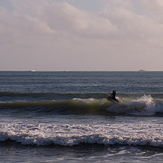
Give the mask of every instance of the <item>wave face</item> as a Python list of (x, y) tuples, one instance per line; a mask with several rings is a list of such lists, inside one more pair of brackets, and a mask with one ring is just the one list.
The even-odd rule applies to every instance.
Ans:
[(28, 102), (7, 102), (0, 103), (0, 111), (5, 111), (12, 112), (13, 114), (14, 111), (21, 114), (25, 113), (26, 115), (29, 111), (30, 115), (32, 113), (36, 113), (44, 115), (49, 114), (60, 114), (67, 115), (71, 114), (80, 115), (105, 115), (110, 116), (108, 115), (114, 116), (118, 115), (133, 116), (163, 116), (163, 100), (159, 99), (155, 100), (149, 95), (145, 95), (139, 98), (119, 98), (120, 102), (118, 103), (113, 103), (105, 99), (106, 98), (101, 99), (97, 99), (91, 98), (87, 99), (75, 98), (71, 100), (65, 101), (50, 101)]
[(32, 124), (10, 123), (8, 124), (4, 123), (0, 123), (0, 141), (2, 142), (10, 140), (26, 145), (30, 145), (45, 146), (54, 144), (55, 145), (67, 146), (71, 146), (83, 144), (91, 144), (114, 145), (123, 145), (144, 146), (148, 146), (163, 147), (163, 138), (162, 136), (163, 132), (162, 127), (163, 129), (163, 124), (119, 124), (97, 125), (90, 125), (92, 124), (86, 125), (54, 124)]

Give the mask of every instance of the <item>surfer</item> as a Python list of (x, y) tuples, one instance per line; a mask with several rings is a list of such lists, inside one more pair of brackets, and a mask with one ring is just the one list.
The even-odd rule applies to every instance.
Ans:
[(116, 90), (112, 90), (114, 91), (110, 94), (112, 95), (106, 96), (106, 99), (110, 101), (114, 101), (119, 102), (117, 98), (116, 97)]
[(114, 101), (116, 99), (115, 95), (116, 97), (116, 90), (113, 90), (113, 91), (110, 96)]

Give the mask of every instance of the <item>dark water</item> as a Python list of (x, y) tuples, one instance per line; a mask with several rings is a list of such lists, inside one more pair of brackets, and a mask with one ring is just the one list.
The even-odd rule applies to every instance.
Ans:
[[(163, 124), (162, 120), (163, 114), (163, 72), (0, 72), (0, 149), (1, 153), (0, 158), (1, 162), (161, 162), (163, 158)], [(113, 89), (117, 90), (117, 97), (120, 103), (112, 103), (105, 99), (106, 94), (111, 93)]]

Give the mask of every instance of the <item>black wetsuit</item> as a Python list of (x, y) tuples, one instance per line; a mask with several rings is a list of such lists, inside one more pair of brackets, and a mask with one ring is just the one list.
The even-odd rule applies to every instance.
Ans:
[(109, 96), (113, 99), (117, 99), (115, 98), (116, 94), (116, 91), (113, 91), (111, 95)]

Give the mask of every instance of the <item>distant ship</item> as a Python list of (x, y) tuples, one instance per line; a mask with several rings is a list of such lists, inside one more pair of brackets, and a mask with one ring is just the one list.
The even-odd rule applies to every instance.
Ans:
[(29, 70), (32, 72), (36, 72), (36, 70)]
[(143, 72), (147, 70), (140, 69), (140, 70), (137, 71)]

